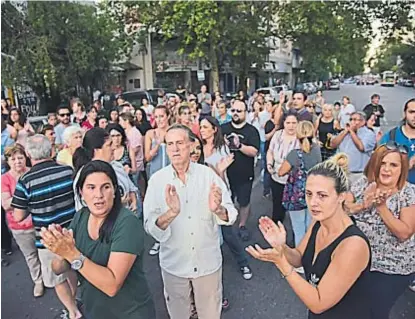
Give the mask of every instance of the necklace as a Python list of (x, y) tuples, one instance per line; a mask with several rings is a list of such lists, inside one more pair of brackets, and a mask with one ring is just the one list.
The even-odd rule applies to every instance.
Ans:
[(407, 136), (405, 127), (402, 127), (402, 132), (404, 133), (403, 135), (407, 138), (410, 145), (409, 147), (412, 152), (415, 152), (415, 138), (410, 138)]

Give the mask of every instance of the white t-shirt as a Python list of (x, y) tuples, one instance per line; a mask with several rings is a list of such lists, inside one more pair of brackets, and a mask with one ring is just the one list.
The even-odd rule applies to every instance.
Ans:
[(263, 143), (265, 140), (265, 132), (264, 128), (261, 128), (261, 121), (260, 119), (261, 113), (259, 113), (257, 118), (254, 118), (254, 112), (250, 112), (248, 116), (248, 122), (256, 128), (259, 133), (260, 137), (260, 139)]
[(267, 121), (271, 119), (272, 114), (265, 110), (259, 113), (260, 133), (260, 138), (262, 142), (264, 142), (266, 141), (265, 130), (265, 125), (267, 122)]
[(346, 105), (348, 106), (341, 106), (341, 108), (338, 116), (341, 128), (345, 128), (347, 123), (349, 123), (350, 119), (350, 115), (356, 111), (354, 105), (350, 104)]

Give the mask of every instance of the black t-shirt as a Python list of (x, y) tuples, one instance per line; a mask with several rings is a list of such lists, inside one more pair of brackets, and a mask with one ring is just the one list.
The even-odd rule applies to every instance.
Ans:
[[(269, 134), (275, 127), (275, 125), (272, 120), (268, 120), (265, 125), (264, 132), (265, 130), (265, 134)], [(265, 154), (266, 154), (269, 148), (271, 139), (265, 142)]]
[(378, 104), (379, 105), (375, 105), (371, 103), (364, 107), (363, 111), (366, 115), (366, 116), (368, 120), (371, 115), (371, 114), (376, 112), (380, 112), (380, 115), (376, 117), (375, 123), (374, 126), (376, 127), (380, 127), (380, 118), (384, 116), (385, 111), (382, 105)]
[[(227, 170), (227, 173), (230, 183), (244, 182), (248, 181), (254, 177), (254, 157), (250, 157), (237, 150), (233, 151), (231, 150), (232, 153), (234, 153), (234, 161)], [(253, 126), (247, 123), (241, 128), (236, 128), (232, 125), (232, 121), (221, 126), (223, 135), (228, 136), (232, 133), (237, 134), (241, 143), (248, 146), (254, 146), (259, 152), (260, 146), (260, 137), (257, 129)]]

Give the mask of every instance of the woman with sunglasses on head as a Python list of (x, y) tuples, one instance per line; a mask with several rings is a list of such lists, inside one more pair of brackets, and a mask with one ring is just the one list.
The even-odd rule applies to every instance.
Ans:
[(415, 185), (407, 183), (408, 169), (408, 150), (403, 146), (398, 145), (391, 141), (378, 147), (372, 155), (364, 171), (364, 176), (352, 184), (351, 191), (347, 204), (349, 211), (355, 218), (359, 227), (369, 239), (372, 249), (371, 277), (372, 275), (371, 310), (373, 319), (387, 319), (391, 309), (397, 300), (403, 293), (415, 275), (415, 243), (414, 239), (415, 227)]
[(20, 144), (25, 148), (27, 137), (36, 134), (33, 128), (27, 120), (25, 115), (17, 108), (11, 108), (8, 119), (8, 126), (7, 126), (9, 133), (13, 138), (17, 130), (17, 134), (15, 138), (16, 142)]
[(156, 319), (155, 308), (143, 269), (144, 232), (143, 225), (131, 211), (123, 207), (117, 175), (111, 165), (101, 160), (94, 160), (84, 166), (74, 187), (81, 196), (86, 206), (76, 213), (68, 229), (54, 224), (50, 225), (48, 229), (42, 228), (41, 233), (42, 241), (46, 248), (57, 255), (52, 264), (52, 270), (59, 275), (73, 268), (79, 275), (81, 294), (86, 318)]

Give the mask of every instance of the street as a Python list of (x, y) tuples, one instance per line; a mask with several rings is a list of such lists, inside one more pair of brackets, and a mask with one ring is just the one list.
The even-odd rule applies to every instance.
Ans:
[[(230, 301), (230, 309), (222, 315), (224, 319), (286, 319), (290, 318), (301, 319), (306, 318), (307, 312), (306, 308), (296, 296), (285, 280), (281, 278), (278, 269), (270, 264), (250, 259), (250, 265), (254, 274), (252, 279), (248, 281), (243, 279), (235, 261), (228, 248), (224, 244), (223, 248), (224, 260), (223, 272), (224, 294)], [(36, 299), (32, 296), (33, 287), (26, 264), (20, 252), (15, 246), (14, 253), (9, 257), (10, 265), (2, 268), (2, 317), (9, 319), (52, 319), (59, 313), (62, 308), (57, 299), (55, 293), (52, 289), (48, 289), (43, 297)], [(353, 84), (342, 84), (340, 91), (324, 91), (324, 97), (328, 103), (334, 103), (345, 95), (351, 97), (351, 102), (359, 110), (369, 103), (371, 94), (378, 93), (381, 97), (380, 102), (386, 110), (384, 131), (397, 124), (402, 116), (403, 107), (406, 101), (415, 96), (415, 89), (397, 86), (393, 88), (376, 86), (357, 86)], [(164, 300), (160, 270), (157, 257), (148, 256), (148, 250), (154, 242), (151, 238), (146, 237), (146, 250), (144, 255), (146, 275), (156, 304), (158, 319), (168, 319)], [(248, 226), (253, 233), (250, 241), (244, 245), (256, 243), (266, 245), (257, 227), (257, 221), (260, 216), (271, 214), (271, 201), (262, 198), (262, 186), (258, 181), (257, 175), (251, 202), (252, 211)], [(398, 301), (392, 311), (391, 319), (406, 318), (415, 318), (415, 294), (408, 289)]]

